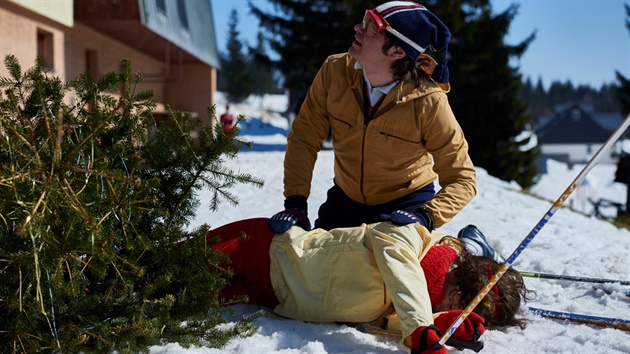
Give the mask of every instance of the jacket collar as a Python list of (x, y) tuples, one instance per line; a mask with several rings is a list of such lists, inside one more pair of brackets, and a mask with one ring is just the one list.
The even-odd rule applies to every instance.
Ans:
[[(386, 105), (391, 99), (397, 103), (410, 101), (427, 95), (436, 92), (443, 92), (448, 93), (450, 90), (450, 84), (446, 83), (438, 83), (431, 79), (426, 79), (417, 87), (415, 80), (408, 80), (400, 81), (395, 85), (383, 104)], [(363, 89), (363, 68), (356, 69), (357, 60), (346, 54), (346, 71), (350, 86), (355, 93), (359, 102), (362, 106), (363, 100), (359, 98)], [(422, 54), (420, 57), (423, 70), (430, 76), (437, 64), (433, 58), (426, 54)]]

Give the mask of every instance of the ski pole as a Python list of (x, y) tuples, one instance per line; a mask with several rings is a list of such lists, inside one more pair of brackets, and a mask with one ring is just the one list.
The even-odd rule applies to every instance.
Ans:
[(560, 275), (547, 273), (533, 272), (523, 272), (523, 271), (519, 274), (524, 277), (528, 277), (544, 279), (549, 279), (568, 280), (581, 282), (602, 283), (617, 283), (621, 285), (630, 285), (630, 281), (619, 280), (598, 278), (585, 277), (581, 276)]
[(545, 310), (537, 308), (529, 307), (529, 311), (542, 316), (545, 317), (556, 319), (566, 320), (580, 323), (596, 325), (604, 327), (610, 327), (623, 330), (630, 331), (630, 321), (620, 319), (604, 317), (593, 316), (564, 312)]
[(493, 275), (489, 281), (471, 301), (442, 337), (438, 343), (443, 346), (445, 343), (487, 294), (498, 281), (512, 265), (516, 259), (527, 246), (566, 200), (600, 159), (604, 152), (608, 150), (618, 139), (623, 134), (630, 124), (630, 113), (620, 125), (594, 155), (574, 180), (545, 214), (510, 256), (505, 263), (501, 264), (498, 272)]

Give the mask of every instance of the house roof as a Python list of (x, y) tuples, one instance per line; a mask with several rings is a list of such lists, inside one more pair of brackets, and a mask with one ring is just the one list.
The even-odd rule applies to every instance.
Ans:
[(210, 1), (123, 0), (118, 1), (81, 0), (75, 2), (75, 21), (80, 22), (160, 60), (176, 63), (180, 60), (184, 63), (202, 63), (218, 68), (219, 62)]
[(610, 134), (605, 128), (600, 125), (591, 113), (581, 107), (577, 103), (569, 106), (544, 126), (538, 129), (537, 133), (540, 144), (564, 144), (587, 143), (602, 143), (606, 141)]
[(593, 113), (593, 117), (599, 125), (603, 127), (610, 135), (621, 125), (623, 121), (623, 117), (620, 113), (614, 112), (606, 112), (602, 113)]

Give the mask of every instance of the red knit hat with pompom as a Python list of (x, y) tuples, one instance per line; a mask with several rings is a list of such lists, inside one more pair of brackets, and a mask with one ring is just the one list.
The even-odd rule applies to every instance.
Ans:
[(425, 275), (428, 290), (432, 306), (437, 304), (444, 298), (444, 291), (445, 279), (452, 263), (458, 256), (457, 251), (452, 247), (445, 245), (436, 245), (431, 247), (420, 263)]

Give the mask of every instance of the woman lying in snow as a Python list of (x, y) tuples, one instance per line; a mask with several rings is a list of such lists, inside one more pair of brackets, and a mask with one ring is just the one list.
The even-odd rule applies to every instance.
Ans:
[[(412, 353), (447, 353), (444, 347), (434, 348), (441, 336), (499, 268), (500, 264), (492, 258), (473, 255), (462, 246), (462, 241), (438, 232), (431, 232), (417, 224), (399, 226), (386, 221), (358, 227), (307, 231), (294, 226), (285, 233), (275, 235), (268, 229), (266, 217), (235, 222), (210, 231), (207, 238), (218, 238), (218, 243), (211, 247), (230, 256), (230, 263), (226, 266), (233, 272), (228, 285), (221, 294), (222, 300), (226, 301), (245, 294), (251, 304), (274, 308), (273, 314), (286, 318), (314, 322), (370, 323), (384, 329), (401, 331), (406, 345), (412, 349)], [(525, 321), (515, 317), (521, 305), (530, 295), (518, 271), (510, 268), (451, 337), (474, 342), (485, 330), (485, 326), (518, 326), (524, 329)], [(494, 253), (479, 230), (472, 225), (460, 231), (460, 238), (467, 243), (475, 243), (488, 252)]]

